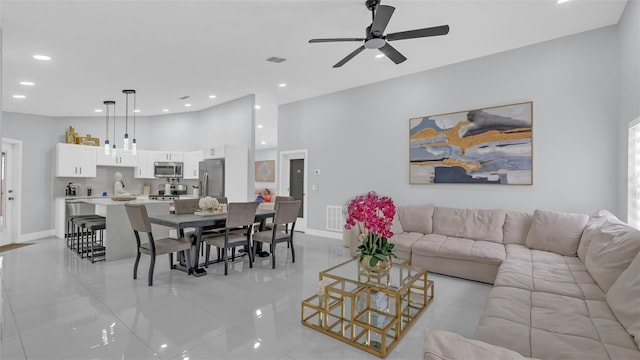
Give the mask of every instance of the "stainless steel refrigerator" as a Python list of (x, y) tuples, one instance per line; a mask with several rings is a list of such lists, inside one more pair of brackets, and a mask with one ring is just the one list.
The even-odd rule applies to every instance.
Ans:
[(201, 194), (202, 197), (208, 196), (215, 197), (225, 197), (225, 180), (224, 159), (207, 159), (199, 163), (199, 174)]

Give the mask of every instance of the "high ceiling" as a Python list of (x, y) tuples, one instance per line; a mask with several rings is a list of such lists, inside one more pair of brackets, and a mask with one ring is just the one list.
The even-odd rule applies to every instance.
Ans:
[[(2, 0), (3, 56), (3, 110), (51, 116), (102, 116), (93, 111), (104, 107), (101, 101), (112, 99), (124, 103), (123, 88), (136, 89), (140, 116), (182, 112), (198, 110), (253, 93), (282, 104), (475, 58), (617, 23), (627, 0), (574, 0), (560, 5), (554, 0), (453, 1), (407, 0), (383, 0), (383, 4), (397, 7), (386, 33), (447, 24), (452, 28), (448, 36), (397, 41), (392, 44), (409, 59), (398, 66), (385, 58), (375, 58), (376, 50), (366, 50), (341, 68), (331, 68), (334, 64), (358, 47), (360, 43), (333, 43), (309, 44), (308, 39), (327, 37), (362, 37), (372, 18), (362, 0), (214, 1), (163, 0), (100, 1), (96, 0), (64, 1)], [(45, 62), (32, 59), (35, 54), (49, 55), (53, 60)], [(273, 56), (288, 59), (279, 64), (264, 61)], [(19, 85), (26, 80), (35, 82), (34, 86)], [(275, 124), (264, 124), (266, 129), (272, 128), (275, 137)], [(25, 99), (13, 99), (14, 94), (26, 95)], [(178, 100), (184, 96), (190, 96), (189, 100)]]

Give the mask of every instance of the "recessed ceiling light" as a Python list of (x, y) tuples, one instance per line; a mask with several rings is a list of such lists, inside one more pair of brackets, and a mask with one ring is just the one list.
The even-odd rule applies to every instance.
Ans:
[(21, 95), (15, 94), (17, 95), (13, 95), (13, 98), (18, 99), (23, 99), (27, 97), (25, 95)]
[(216, 98), (216, 95), (209, 95), (209, 98), (212, 99)]
[(262, 141), (261, 143), (262, 145), (266, 145), (266, 141)]
[(285, 87), (288, 85), (285, 83), (281, 83), (280, 82), (279, 87)]
[(255, 109), (259, 110), (260, 108), (261, 110), (261, 106), (259, 105), (255, 105), (255, 107), (254, 105)]
[(169, 112), (169, 109), (162, 109), (162, 112)]
[(262, 129), (263, 127), (264, 126), (260, 124), (256, 126), (259, 128)]
[(34, 55), (33, 58), (37, 60), (46, 61), (52, 60), (51, 59), (51, 57), (46, 55)]
[(135, 109), (134, 111), (135, 113), (139, 113), (140, 111), (140, 109)]
[(375, 55), (375, 58), (380, 58), (384, 57), (384, 54), (379, 54)]
[(22, 81), (21, 80), (20, 85), (28, 86), (32, 86), (36, 84), (35, 83), (30, 81)]
[(189, 103), (187, 103), (183, 105), (186, 107), (190, 107), (193, 105)]
[(102, 109), (95, 109), (94, 112), (99, 113), (103, 111)]
[(560, 4), (565, 3), (571, 0), (557, 0), (557, 4)]

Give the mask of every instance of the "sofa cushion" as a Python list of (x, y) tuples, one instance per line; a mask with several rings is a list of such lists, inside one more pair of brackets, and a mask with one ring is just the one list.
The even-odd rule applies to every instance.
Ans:
[(636, 256), (640, 250), (640, 231), (626, 224), (608, 220), (600, 227), (600, 231), (593, 237), (588, 248), (585, 263), (586, 268), (601, 288), (606, 292), (613, 284), (621, 273), (626, 269)]
[(507, 211), (505, 221), (503, 228), (504, 237), (503, 242), (506, 244), (520, 244), (524, 245), (525, 241), (533, 220), (533, 215), (527, 212), (511, 211)]
[(422, 205), (418, 205), (400, 206), (396, 208), (403, 231), (408, 232), (416, 232), (424, 234), (428, 234), (432, 233), (432, 222), (434, 210), (434, 205), (430, 204), (426, 204)]
[(622, 273), (611, 287), (607, 293), (606, 300), (613, 313), (616, 317), (629, 333), (633, 336), (638, 347), (640, 348), (640, 254), (638, 254), (626, 270)]
[(501, 347), (475, 340), (467, 339), (457, 334), (446, 331), (438, 330), (433, 330), (426, 338), (424, 346), (424, 360), (443, 360), (466, 359), (485, 359), (506, 360), (529, 359), (514, 351)]
[(579, 242), (583, 231), (589, 219), (588, 215), (539, 210), (535, 210), (532, 224), (525, 241), (526, 246), (532, 249), (555, 252), (555, 253), (567, 256), (576, 256)]
[(438, 234), (427, 234), (414, 243), (412, 247), (412, 252), (424, 256), (430, 256), (473, 261), (488, 264), (500, 264), (504, 260), (506, 255), (504, 245), (491, 242), (466, 239), (446, 236)]
[(583, 231), (577, 251), (578, 256), (584, 263), (586, 260), (587, 252), (590, 244), (594, 237), (598, 235), (602, 226), (607, 220), (607, 218), (602, 216), (591, 216), (588, 222)]
[(433, 232), (439, 234), (459, 238), (488, 241), (499, 243), (503, 243), (503, 227), (507, 211), (499, 209), (490, 210), (457, 208), (436, 207), (433, 216)]
[(417, 241), (425, 235), (418, 233), (400, 232), (402, 233), (396, 233), (388, 240), (394, 244), (394, 251), (397, 257), (402, 259), (411, 260), (411, 253), (412, 245)]

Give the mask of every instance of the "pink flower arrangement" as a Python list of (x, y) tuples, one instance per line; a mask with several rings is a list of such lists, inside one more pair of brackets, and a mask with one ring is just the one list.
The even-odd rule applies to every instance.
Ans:
[(391, 226), (396, 210), (392, 199), (386, 196), (378, 196), (377, 192), (372, 191), (365, 195), (361, 195), (356, 197), (349, 202), (347, 208), (347, 217), (345, 225), (345, 229), (350, 229), (359, 222), (364, 226), (364, 234), (361, 234), (361, 243), (358, 248), (360, 259), (365, 255), (371, 255), (371, 265), (374, 266), (379, 260), (383, 261), (390, 256), (394, 256), (392, 250), (395, 245), (386, 241), (394, 234), (391, 230)]

